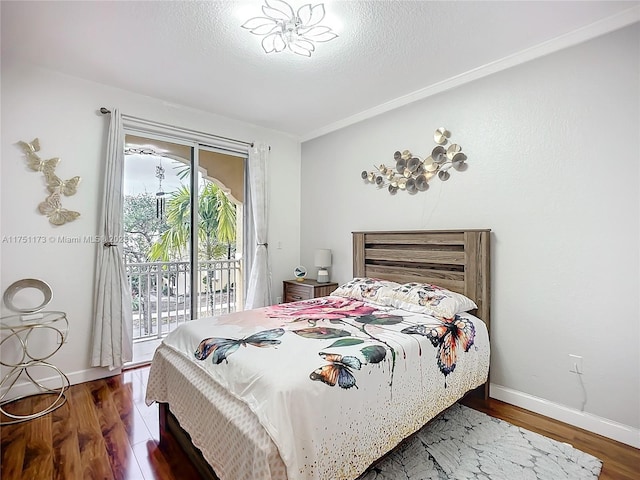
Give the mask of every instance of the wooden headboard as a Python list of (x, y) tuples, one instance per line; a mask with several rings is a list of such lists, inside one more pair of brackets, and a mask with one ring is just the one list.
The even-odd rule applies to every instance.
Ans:
[(489, 330), (490, 322), (490, 230), (413, 231), (387, 231), (353, 232), (353, 276), (379, 278), (401, 283), (412, 282), (432, 283), (467, 296), (478, 305), (476, 316), (482, 319)]

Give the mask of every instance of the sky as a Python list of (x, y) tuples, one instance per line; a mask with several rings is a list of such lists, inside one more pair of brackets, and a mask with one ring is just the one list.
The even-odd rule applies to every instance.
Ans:
[(147, 192), (155, 195), (159, 188), (159, 182), (155, 175), (157, 166), (161, 159), (162, 165), (165, 169), (165, 178), (162, 182), (163, 191), (168, 194), (178, 189), (182, 185), (189, 186), (189, 178), (187, 177), (181, 180), (176, 176), (176, 167), (184, 167), (184, 163), (165, 157), (159, 157), (151, 155), (135, 154), (125, 156), (124, 191), (125, 195), (133, 195)]

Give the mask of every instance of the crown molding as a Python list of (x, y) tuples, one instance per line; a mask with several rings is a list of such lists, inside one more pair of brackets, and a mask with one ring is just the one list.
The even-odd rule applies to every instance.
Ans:
[(524, 63), (578, 44), (622, 28), (640, 21), (640, 5), (628, 9), (573, 31), (519, 52), (431, 85), (359, 113), (348, 117), (300, 136), (300, 142), (305, 142), (400, 107), (429, 97)]

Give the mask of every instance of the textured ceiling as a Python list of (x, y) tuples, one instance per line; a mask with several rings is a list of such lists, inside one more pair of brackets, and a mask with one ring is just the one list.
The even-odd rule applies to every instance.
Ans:
[[(310, 59), (287, 52), (264, 54), (258, 37), (239, 27), (249, 17), (260, 14), (261, 1), (99, 1), (1, 1), (3, 61), (16, 57), (57, 71), (289, 133), (307, 140), (388, 106), (395, 106), (401, 98), (411, 98), (479, 71), (502, 68), (530, 51), (547, 51), (600, 34), (639, 20), (640, 1), (518, 1), (504, 2), (482, 1), (324, 1), (327, 14), (324, 24), (332, 24), (339, 37), (331, 42), (319, 44)], [(290, 1), (296, 8), (306, 2)]]

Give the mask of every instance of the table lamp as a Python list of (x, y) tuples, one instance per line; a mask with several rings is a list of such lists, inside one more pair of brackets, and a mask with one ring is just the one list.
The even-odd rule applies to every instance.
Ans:
[(317, 275), (317, 283), (325, 283), (329, 282), (329, 274), (327, 268), (331, 266), (331, 259), (332, 255), (330, 249), (316, 249), (315, 254), (315, 266), (319, 268)]

